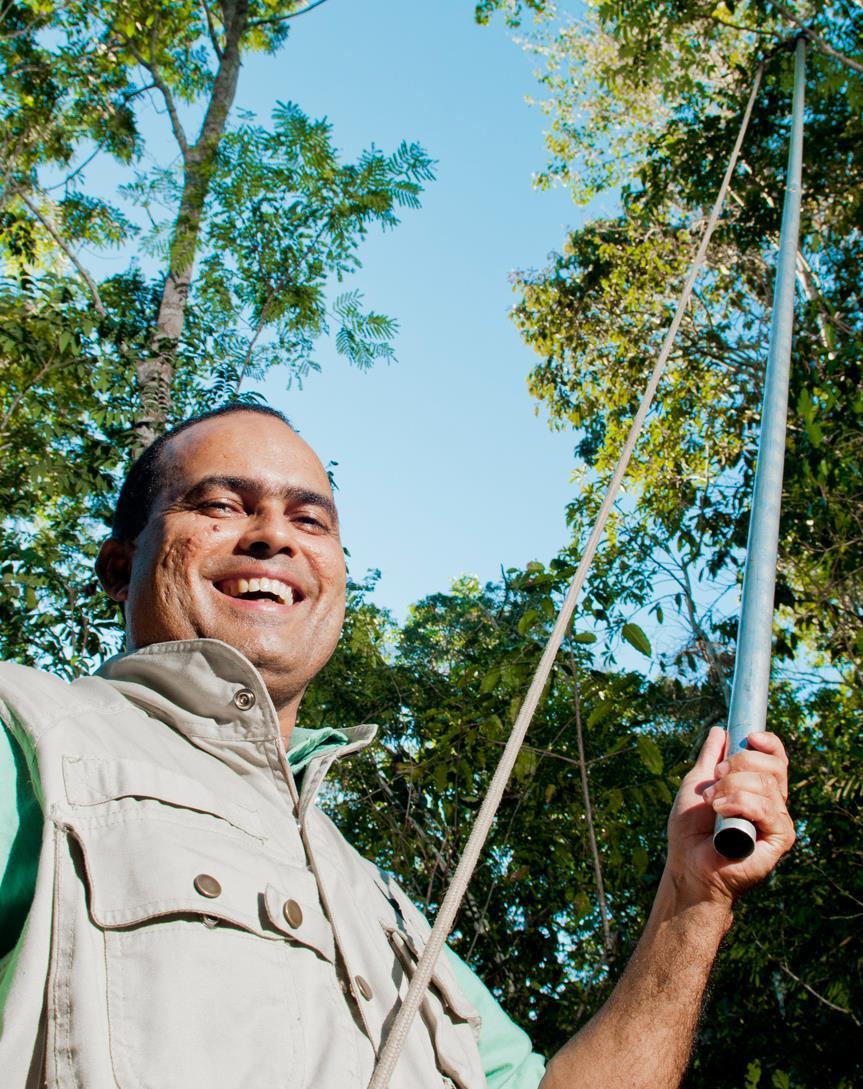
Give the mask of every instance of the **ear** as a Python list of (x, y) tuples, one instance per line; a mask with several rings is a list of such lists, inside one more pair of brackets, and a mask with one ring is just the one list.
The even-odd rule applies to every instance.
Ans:
[(103, 588), (111, 599), (117, 602), (123, 602), (127, 599), (132, 565), (133, 544), (109, 538), (102, 545), (95, 564), (96, 573)]

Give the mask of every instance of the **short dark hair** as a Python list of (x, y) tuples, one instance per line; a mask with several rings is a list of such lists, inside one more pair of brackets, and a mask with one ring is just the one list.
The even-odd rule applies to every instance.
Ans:
[(154, 504), (166, 482), (164, 451), (167, 445), (178, 435), (199, 423), (225, 415), (244, 412), (261, 414), (276, 418), (295, 431), (289, 419), (281, 412), (265, 404), (230, 402), (214, 409), (191, 416), (157, 438), (131, 465), (121, 487), (112, 520), (111, 537), (117, 540), (127, 542), (134, 541), (148, 522)]

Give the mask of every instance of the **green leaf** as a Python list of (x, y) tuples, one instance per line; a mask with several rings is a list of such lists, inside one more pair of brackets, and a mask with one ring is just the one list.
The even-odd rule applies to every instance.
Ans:
[(646, 734), (641, 733), (636, 736), (636, 744), (639, 757), (646, 768), (654, 775), (661, 775), (663, 768), (663, 760), (661, 751), (655, 741)]
[(519, 620), (517, 627), (519, 634), (524, 635), (534, 626), (540, 615), (536, 609), (529, 609)]
[(756, 1059), (750, 1062), (747, 1066), (744, 1085), (745, 1089), (758, 1089), (761, 1081), (761, 1076), (762, 1070), (760, 1061)]
[(619, 788), (615, 787), (608, 791), (606, 802), (606, 807), (610, 813), (617, 813), (621, 808), (623, 804), (623, 793)]
[(592, 644), (597, 641), (597, 637), (594, 633), (588, 632), (579, 632), (581, 633), (576, 633), (571, 636), (572, 641), (579, 644)]
[(621, 632), (622, 638), (627, 642), (635, 649), (644, 655), (649, 657), (652, 652), (650, 641), (640, 626), (634, 623), (630, 622), (623, 625)]
[(484, 694), (490, 693), (497, 685), (501, 676), (501, 671), (499, 667), (495, 666), (484, 675), (480, 683), (480, 692)]
[(602, 700), (593, 707), (587, 719), (587, 725), (589, 728), (597, 725), (607, 719), (614, 710), (617, 705), (614, 700)]

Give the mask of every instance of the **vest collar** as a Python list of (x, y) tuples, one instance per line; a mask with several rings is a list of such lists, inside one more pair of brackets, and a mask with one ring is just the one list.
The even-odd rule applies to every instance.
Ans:
[[(96, 675), (110, 683), (120, 694), (148, 714), (168, 724), (191, 740), (214, 743), (280, 741), (280, 726), (277, 713), (260, 674), (242, 653), (228, 644), (216, 639), (197, 639), (152, 644), (141, 649), (112, 657), (98, 669)], [(363, 748), (374, 738), (375, 727), (363, 725), (339, 730), (348, 738), (346, 744), (332, 751), (333, 758)]]

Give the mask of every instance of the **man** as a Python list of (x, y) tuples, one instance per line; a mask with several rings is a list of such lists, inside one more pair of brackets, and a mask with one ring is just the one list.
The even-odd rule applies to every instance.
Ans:
[[(428, 932), (428, 925), (394, 882), (356, 854), (313, 802), (331, 761), (367, 745), (373, 729), (303, 731), (295, 722), (304, 691), (335, 649), (343, 617), (345, 573), (337, 516), (325, 469), (284, 418), (271, 410), (230, 406), (188, 422), (150, 448), (130, 471), (97, 566), (102, 585), (125, 612), (127, 651), (72, 686), (32, 669), (6, 664), (0, 673), (0, 717), (8, 731), (20, 814), (33, 813), (37, 798), (43, 830), (34, 883), (20, 857), (28, 835), (21, 817), (11, 846), (30, 913), (2, 967), (0, 1058), (4, 1089), (83, 1086), (87, 1089), (234, 1089), (277, 1086), (343, 1089), (366, 1086), (379, 1048)], [(669, 823), (668, 861), (649, 922), (635, 954), (607, 1005), (552, 1060), (547, 1069), (468, 968), (446, 953), (392, 1079), (394, 1089), (457, 1086), (461, 1089), (574, 1089), (618, 1086), (668, 1089), (678, 1084), (686, 1063), (706, 981), (737, 896), (768, 873), (794, 840), (786, 807), (786, 762), (781, 743), (771, 734), (754, 735), (751, 749), (722, 761), (723, 732), (714, 729), (678, 795)], [(728, 863), (713, 852), (710, 837), (715, 812), (750, 818), (760, 831), (755, 853), (742, 863)]]

